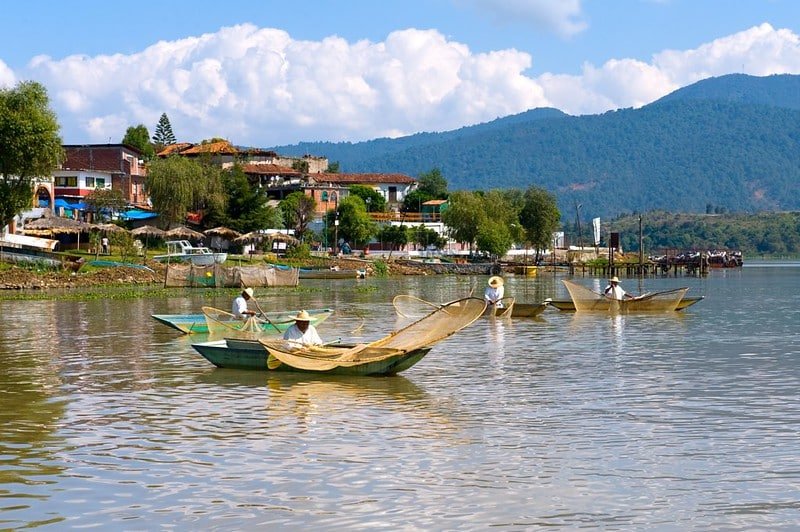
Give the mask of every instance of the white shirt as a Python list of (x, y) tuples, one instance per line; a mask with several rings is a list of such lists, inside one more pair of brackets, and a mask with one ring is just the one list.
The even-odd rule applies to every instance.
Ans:
[(243, 318), (243, 313), (248, 310), (247, 302), (243, 296), (239, 295), (238, 297), (234, 299), (232, 306), (232, 314), (237, 318)]
[(496, 308), (503, 308), (502, 300), (504, 296), (504, 287), (502, 285), (496, 288), (489, 286), (485, 289), (484, 298), (488, 305), (495, 305)]
[(304, 346), (317, 345), (322, 345), (323, 343), (314, 326), (309, 324), (304, 334), (295, 323), (285, 331), (283, 338), (293, 343), (296, 343)]
[(612, 299), (619, 300), (623, 300), (626, 294), (625, 290), (618, 284), (614, 285), (609, 284), (604, 290), (604, 294), (608, 297)]

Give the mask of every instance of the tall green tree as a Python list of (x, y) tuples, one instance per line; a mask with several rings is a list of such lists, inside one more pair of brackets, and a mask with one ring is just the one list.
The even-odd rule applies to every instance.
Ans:
[(156, 159), (151, 162), (145, 184), (145, 188), (150, 198), (154, 208), (160, 215), (162, 225), (166, 228), (183, 222), (196, 197), (198, 188), (203, 185), (203, 167), (195, 161), (179, 156), (172, 156), (165, 159)]
[(33, 205), (32, 178), (49, 176), (63, 158), (62, 142), (59, 136), (59, 126), (55, 113), (49, 108), (49, 100), (46, 90), (41, 84), (34, 82), (22, 82), (12, 89), (0, 89), (0, 228), (11, 222), (16, 215)]
[(156, 127), (152, 140), (155, 145), (157, 150), (159, 151), (165, 147), (176, 143), (176, 138), (173, 132), (171, 124), (166, 113), (163, 112)]
[(282, 227), (283, 223), (281, 212), (277, 209), (270, 207), (267, 203), (267, 197), (258, 189), (251, 186), (241, 166), (237, 164), (223, 173), (223, 180), (228, 197), (227, 226), (243, 233), (264, 229)]
[(338, 202), (338, 215), (339, 225), (337, 230), (335, 225), (336, 217), (334, 210), (327, 211), (326, 218), (330, 241), (334, 243), (336, 235), (341, 240), (351, 243), (354, 247), (366, 244), (373, 235), (377, 234), (377, 227), (368, 215), (365, 202), (359, 196), (348, 196)]
[(470, 251), (473, 249), (478, 233), (478, 229), (487, 217), (483, 199), (478, 193), (469, 191), (458, 191), (449, 195), (448, 207), (442, 214), (442, 222), (450, 228), (452, 238), (458, 242), (469, 245)]
[(524, 204), (519, 216), (520, 221), (526, 232), (528, 240), (536, 251), (538, 261), (542, 250), (552, 246), (552, 234), (559, 228), (561, 215), (557, 207), (557, 202), (555, 196), (541, 188), (531, 186), (525, 191)]
[(126, 206), (127, 202), (121, 191), (108, 188), (97, 188), (89, 193), (84, 200), (90, 210), (98, 214), (101, 218), (105, 218), (106, 212), (122, 211)]
[(407, 244), (409, 240), (409, 232), (407, 226), (399, 225), (387, 225), (380, 229), (377, 235), (381, 242), (382, 243), (388, 243), (393, 245), (389, 248), (394, 251)]
[(316, 201), (310, 196), (298, 191), (290, 194), (280, 203), (280, 206), (286, 226), (294, 229), (295, 235), (299, 240), (304, 241), (308, 231), (308, 225), (313, 219), (314, 213), (316, 209)]
[(374, 189), (363, 185), (353, 185), (347, 188), (351, 195), (357, 196), (363, 199), (367, 207), (367, 212), (386, 212), (386, 200), (382, 194)]
[(147, 161), (151, 160), (155, 154), (155, 150), (152, 143), (150, 141), (150, 135), (148, 129), (142, 124), (135, 126), (130, 126), (126, 131), (126, 133), (121, 143), (137, 148), (143, 155), (144, 160)]
[(446, 199), (448, 196), (448, 183), (446, 179), (439, 168), (434, 168), (428, 172), (420, 174), (418, 178), (418, 185), (417, 190), (423, 192), (432, 197), (432, 199)]

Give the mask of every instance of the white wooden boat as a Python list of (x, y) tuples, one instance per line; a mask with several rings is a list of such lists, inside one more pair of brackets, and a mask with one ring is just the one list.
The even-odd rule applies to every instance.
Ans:
[(186, 240), (166, 241), (167, 250), (167, 254), (154, 256), (154, 260), (161, 262), (190, 262), (195, 265), (200, 266), (209, 266), (215, 264), (223, 264), (227, 259), (227, 253), (217, 253), (212, 251), (206, 247), (198, 247), (192, 246), (190, 242)]

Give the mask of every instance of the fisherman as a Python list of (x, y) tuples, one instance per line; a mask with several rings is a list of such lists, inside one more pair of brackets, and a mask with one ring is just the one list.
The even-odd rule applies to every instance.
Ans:
[(604, 295), (608, 298), (621, 301), (625, 299), (633, 299), (633, 297), (629, 294), (620, 286), (618, 276), (614, 276), (609, 279), (609, 284), (604, 290)]
[(504, 296), (504, 281), (502, 277), (497, 276), (493, 276), (488, 279), (488, 284), (483, 295), (488, 307), (500, 308), (504, 307), (502, 300)]
[(283, 338), (292, 343), (304, 346), (322, 345), (323, 343), (314, 326), (310, 322), (311, 319), (308, 311), (302, 310), (294, 317), (295, 323), (285, 331)]
[(256, 315), (256, 312), (248, 309), (247, 301), (253, 298), (254, 290), (248, 287), (243, 290), (239, 296), (234, 299), (232, 306), (232, 314), (238, 319), (244, 319)]

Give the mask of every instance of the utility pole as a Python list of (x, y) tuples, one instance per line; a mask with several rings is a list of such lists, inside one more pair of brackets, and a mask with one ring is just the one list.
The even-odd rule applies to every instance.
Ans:
[(577, 227), (579, 239), (579, 244), (581, 252), (582, 253), (583, 244), (582, 241), (582, 234), (580, 222), (580, 209), (582, 205), (583, 204), (579, 204), (575, 200), (576, 213)]

